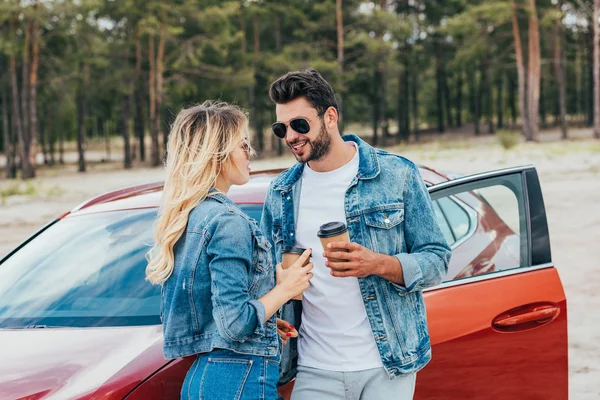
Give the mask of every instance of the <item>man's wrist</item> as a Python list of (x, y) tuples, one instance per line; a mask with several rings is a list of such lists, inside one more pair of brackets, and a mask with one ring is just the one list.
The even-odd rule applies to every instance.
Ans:
[(400, 262), (397, 257), (383, 254), (380, 254), (380, 261), (378, 261), (378, 266), (376, 275), (395, 283), (404, 284), (402, 266)]
[(378, 253), (378, 258), (376, 264), (375, 274), (382, 277), (388, 276), (394, 267), (393, 261), (394, 260), (390, 259), (395, 257), (384, 254)]

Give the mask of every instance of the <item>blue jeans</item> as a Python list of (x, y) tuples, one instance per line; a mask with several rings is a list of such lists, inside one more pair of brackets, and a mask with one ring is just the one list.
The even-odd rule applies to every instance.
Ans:
[(223, 400), (277, 400), (277, 382), (279, 378), (279, 355), (275, 357), (265, 357), (240, 354), (230, 350), (216, 349), (208, 353), (199, 354), (187, 374), (182, 387), (181, 400), (212, 400), (216, 399)]

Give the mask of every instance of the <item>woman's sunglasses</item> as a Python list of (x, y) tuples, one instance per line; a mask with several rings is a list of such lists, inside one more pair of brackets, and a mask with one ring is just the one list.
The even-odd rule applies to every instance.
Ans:
[[(310, 130), (310, 120), (306, 118), (302, 117), (298, 117), (293, 119), (289, 121), (289, 126), (296, 132), (300, 134), (307, 134)], [(288, 125), (279, 121), (272, 124), (272, 130), (274, 134), (278, 137), (282, 139), (286, 137)], [(317, 117), (321, 117), (327, 110), (327, 109), (317, 115)]]
[(240, 149), (232, 150), (235, 151), (241, 151), (245, 152), (249, 160), (254, 154), (255, 154), (253, 149), (248, 140), (246, 138), (241, 144)]

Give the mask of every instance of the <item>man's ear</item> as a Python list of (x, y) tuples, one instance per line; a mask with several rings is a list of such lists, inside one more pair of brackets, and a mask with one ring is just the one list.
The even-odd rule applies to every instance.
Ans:
[(328, 128), (333, 128), (337, 127), (339, 116), (337, 109), (334, 107), (329, 107), (325, 113), (324, 115), (324, 119), (325, 123)]

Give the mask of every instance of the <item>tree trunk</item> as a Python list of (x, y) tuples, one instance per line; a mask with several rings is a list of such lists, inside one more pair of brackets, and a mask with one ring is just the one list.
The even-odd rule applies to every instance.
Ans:
[(59, 132), (58, 137), (59, 135), (59, 162), (62, 166), (65, 162), (64, 161), (64, 140), (65, 132), (63, 128), (61, 127), (58, 132)]
[(379, 78), (379, 84), (380, 86), (378, 98), (379, 104), (378, 109), (379, 115), (378, 119), (380, 124), (382, 136), (382, 140), (381, 145), (386, 146), (389, 138), (389, 126), (387, 116), (386, 88), (386, 73), (381, 69), (378, 70)]
[[(40, 30), (36, 20), (32, 21), (31, 34), (31, 57), (32, 55), (29, 83), (29, 107), (30, 119), (29, 126), (30, 130), (28, 146), (29, 163), (31, 167), (31, 174), (29, 178), (35, 177), (36, 158), (37, 148), (37, 139), (39, 134), (38, 129), (39, 131), (37, 112), (37, 86), (39, 62)], [(34, 4), (34, 8), (37, 8), (37, 0)]]
[(474, 69), (474, 87), (476, 88), (474, 91), (475, 96), (474, 101), (474, 121), (475, 135), (479, 135), (481, 132), (481, 126), (480, 124), (482, 112), (482, 104), (483, 94), (482, 92), (483, 86), (482, 82), (484, 81), (482, 74), (483, 69), (481, 69), (479, 75), (479, 81), (476, 74), (478, 73)]
[(445, 66), (445, 60), (442, 69), (442, 78), (444, 93), (445, 115), (446, 115), (447, 125), (448, 128), (453, 128), (454, 124), (452, 111), (452, 107), (451, 92), (449, 86), (449, 75), (447, 70)]
[(164, 57), (166, 40), (167, 30), (165, 18), (163, 15), (163, 20), (161, 24), (157, 58), (157, 70), (156, 68), (157, 75), (156, 79), (157, 89), (157, 94), (156, 98), (157, 102), (156, 107), (156, 116), (157, 132), (163, 136), (163, 156), (166, 160), (167, 152), (168, 132), (163, 129), (161, 121), (161, 115), (163, 111), (164, 95)]
[[(581, 101), (583, 124), (587, 126), (593, 126), (593, 104), (589, 104), (593, 96), (589, 96), (589, 92), (590, 86), (593, 91), (593, 69), (591, 63), (593, 62), (593, 58), (591, 55), (593, 50), (591, 45), (593, 34), (591, 38), (589, 33), (582, 33), (582, 37), (583, 47), (581, 57), (581, 78), (582, 82)], [(588, 31), (593, 32), (593, 28)], [(590, 109), (592, 109), (591, 114)]]
[(575, 95), (574, 114), (578, 119), (582, 113), (584, 109), (582, 101), (583, 101), (583, 96), (581, 95), (583, 90), (582, 85), (582, 74), (583, 70), (582, 63), (581, 50), (579, 45), (576, 50), (575, 59), (575, 67), (574, 65), (575, 73)]
[[(17, 78), (17, 68), (14, 53), (11, 53), (9, 60), (12, 98), (11, 105), (12, 103), (12, 112), (11, 121), (17, 136), (17, 143), (18, 148), (17, 153), (21, 160), (25, 151), (25, 146), (23, 126), (21, 117), (19, 93)], [(15, 43), (15, 20), (10, 20), (10, 37), (11, 43)], [(21, 164), (21, 166), (23, 161), (19, 160)]]
[(593, 27), (594, 34), (593, 45), (593, 65), (594, 87), (594, 137), (600, 140), (600, 27), (598, 22), (600, 15), (600, 0), (594, 0)]
[[(281, 16), (277, 11), (274, 16), (275, 26), (275, 40), (276, 50), (277, 54), (280, 54), (282, 49), (281, 36), (281, 27), (280, 22)], [(272, 145), (271, 147), (274, 152), (280, 156), (284, 154), (284, 141), (279, 139), (274, 135), (269, 135), (272, 141)]]
[(545, 93), (547, 89), (545, 86), (546, 84), (542, 78), (540, 80), (540, 88), (539, 111), (540, 125), (542, 129), (548, 128), (547, 127), (547, 112), (546, 95)]
[(468, 80), (469, 102), (469, 111), (474, 128), (475, 135), (479, 135), (480, 131), (479, 118), (479, 111), (477, 107), (477, 89), (477, 73), (475, 67), (472, 66), (467, 72)]
[(511, 125), (512, 129), (515, 129), (517, 125), (517, 108), (515, 100), (515, 92), (516, 88), (514, 76), (511, 72), (508, 76), (508, 105), (511, 115)]
[(149, 75), (149, 109), (150, 119), (151, 141), (152, 142), (151, 149), (151, 166), (160, 166), (159, 136), (156, 113), (156, 80), (155, 82), (156, 71), (155, 43), (153, 35), (148, 35), (149, 41), (149, 64), (150, 68)]
[(463, 124), (462, 118), (463, 94), (463, 75), (462, 70), (457, 70), (456, 91), (456, 115), (455, 119), (457, 128), (461, 128)]
[[(8, 86), (4, 80), (3, 80), (0, 85), (2, 110), (1, 111), (2, 115), (3, 141), (3, 147), (6, 158), (5, 171), (7, 179), (12, 179), (16, 177), (15, 158), (15, 150), (13, 140), (13, 135), (10, 129), (9, 122), (8, 97), (7, 90)], [(1, 65), (4, 67), (3, 59)]]
[(253, 112), (254, 126), (257, 151), (265, 151), (264, 138), (264, 133), (262, 127), (262, 117), (261, 97), (256, 96), (256, 87), (260, 87), (260, 82), (262, 81), (260, 55), (261, 51), (260, 40), (260, 35), (258, 17), (255, 11), (252, 15), (253, 34), (254, 46), (254, 73), (255, 83), (251, 90), (253, 91), (251, 95), (252, 101), (251, 105)]
[(590, 24), (593, 28), (589, 30), (587, 45), (587, 54), (588, 58), (587, 67), (587, 79), (586, 86), (587, 90), (586, 97), (586, 110), (587, 120), (586, 122), (587, 126), (593, 127), (594, 117), (594, 51), (593, 47), (594, 37), (594, 33), (593, 24), (590, 20)]
[(414, 133), (416, 142), (419, 142), (420, 138), (420, 123), (418, 107), (418, 101), (419, 79), (419, 74), (418, 76), (416, 65), (414, 65), (412, 76), (412, 107), (414, 128)]
[(124, 144), (124, 169), (132, 169), (132, 160), (131, 145), (130, 136), (131, 138), (130, 129), (130, 125), (129, 121), (130, 115), (130, 101), (131, 103), (130, 95), (123, 95), (121, 105), (122, 110), (121, 121), (121, 128), (123, 136)]
[[(382, 136), (382, 145), (387, 145), (388, 140), (389, 136), (389, 125), (387, 115), (387, 98), (386, 93), (387, 77), (387, 73), (385, 64), (379, 63), (378, 67), (380, 88), (379, 93), (379, 99), (380, 103), (379, 108), (379, 120), (381, 128)], [(387, 12), (387, 0), (380, 0), (379, 4), (380, 8), (383, 12)], [(383, 53), (381, 59), (385, 59)], [(383, 42), (383, 34), (381, 39)]]
[(39, 116), (40, 124), (38, 131), (39, 137), (39, 144), (42, 150), (43, 158), (43, 164), (48, 166), (49, 162), (49, 156), (47, 142), (47, 133), (48, 127), (47, 120), (49, 117), (45, 113)]
[(111, 160), (111, 144), (110, 140), (111, 134), (112, 120), (108, 119), (110, 120), (107, 120), (103, 130), (102, 133), (105, 143), (105, 148), (106, 160), (109, 161)]
[(87, 79), (89, 71), (89, 66), (85, 63), (82, 70), (80, 70), (79, 94), (77, 102), (77, 109), (78, 131), (77, 139), (78, 159), (78, 172), (86, 172), (85, 149), (86, 126), (87, 108)]
[(410, 118), (409, 101), (410, 90), (409, 85), (410, 83), (408, 67), (407, 63), (405, 62), (399, 75), (398, 80), (399, 83), (398, 88), (398, 122), (399, 136), (401, 141), (408, 142), (410, 134)]
[(435, 35), (432, 40), (433, 40), (433, 44), (435, 53), (436, 71), (436, 110), (438, 125), (438, 132), (442, 133), (445, 131), (444, 120), (443, 99), (442, 66), (441, 51), (441, 47), (439, 43), (438, 44), (439, 38)]
[(522, 44), (520, 34), (517, 15), (516, 5), (513, 0), (511, 3), (512, 13), (512, 27), (515, 46), (516, 68), (517, 66), (518, 82), (519, 112), (520, 112), (522, 127), (522, 133), (529, 141), (532, 136), (530, 130), (531, 126), (529, 122), (529, 116), (526, 98), (526, 78)]
[(56, 126), (55, 121), (55, 116), (52, 111), (52, 110), (47, 108), (47, 119), (45, 123), (47, 124), (46, 130), (47, 134), (48, 148), (48, 152), (49, 158), (48, 163), (51, 167), (55, 165), (55, 143), (56, 137), (55, 130)]
[(96, 118), (96, 128), (95, 130), (97, 139), (98, 138), (104, 138), (105, 128), (105, 124), (104, 117), (101, 116), (101, 117)]
[(136, 59), (134, 79), (135, 100), (134, 111), (135, 109), (134, 126), (135, 134), (139, 142), (139, 149), (140, 159), (143, 163), (145, 160), (145, 146), (144, 139), (145, 135), (144, 112), (144, 98), (142, 76), (142, 53), (140, 33), (138, 27), (136, 27), (135, 36), (135, 45)]
[(496, 84), (496, 103), (497, 125), (498, 129), (502, 129), (504, 126), (503, 118), (504, 104), (503, 96), (504, 88), (504, 76), (502, 72), (499, 72), (497, 77)]
[(344, 27), (343, 23), (342, 0), (336, 0), (336, 13), (337, 47), (337, 65), (338, 69), (337, 74), (339, 88), (337, 97), (339, 109), (338, 110), (339, 116), (338, 125), (341, 134), (344, 130), (343, 107), (343, 98), (342, 93), (344, 89)]
[(22, 151), (20, 155), (22, 172), (21, 179), (29, 179), (35, 177), (35, 171), (30, 158), (30, 144), (32, 140), (31, 134), (29, 100), (30, 94), (30, 58), (31, 40), (33, 25), (32, 21), (25, 22), (25, 35), (23, 51), (22, 70), (21, 103), (23, 140)]
[(379, 92), (381, 88), (379, 81), (380, 76), (377, 69), (373, 72), (372, 99), (372, 131), (373, 129), (371, 144), (374, 146), (378, 145), (378, 137), (379, 119), (380, 115), (379, 108), (381, 104), (379, 100)]
[(410, 136), (411, 119), (410, 114), (410, 67), (407, 60), (407, 63), (405, 64), (404, 77), (404, 113), (405, 117), (404, 128), (405, 134), (404, 132), (405, 139), (408, 143)]
[(527, 140), (536, 140), (539, 126), (539, 107), (540, 91), (541, 69), (541, 57), (539, 31), (539, 24), (535, 0), (529, 0), (529, 19), (528, 70), (527, 85), (528, 97), (529, 133)]
[(481, 73), (480, 82), (479, 101), (480, 105), (479, 110), (483, 110), (483, 113), (480, 113), (482, 116), (484, 112), (486, 116), (486, 122), (488, 126), (488, 133), (492, 134), (495, 131), (493, 121), (493, 95), (489, 75), (489, 67), (488, 56), (486, 52), (483, 52), (481, 59)]

